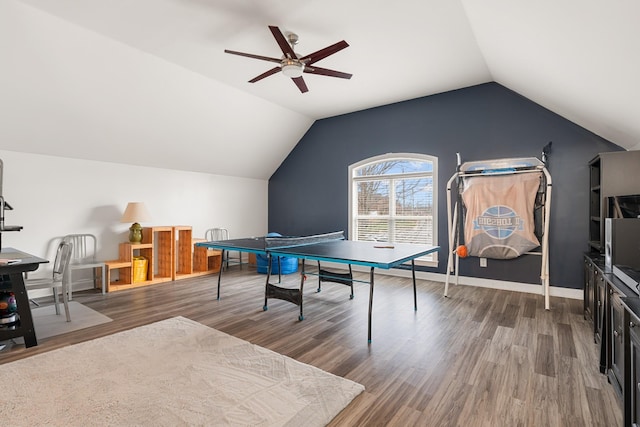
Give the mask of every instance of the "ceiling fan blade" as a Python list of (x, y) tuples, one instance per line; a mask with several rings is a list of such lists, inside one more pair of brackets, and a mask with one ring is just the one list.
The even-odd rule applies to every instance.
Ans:
[(297, 57), (291, 46), (282, 33), (278, 27), (274, 26), (268, 26), (285, 56), (290, 59), (297, 59)]
[(296, 78), (292, 78), (292, 79), (301, 92), (304, 93), (308, 92), (308, 89), (304, 80), (302, 77), (294, 77)]
[(227, 53), (246, 57), (263, 60), (273, 62), (280, 63), (282, 59), (268, 57), (257, 55), (246, 53), (229, 50), (224, 49), (226, 54)]
[(352, 74), (337, 71), (313, 66), (314, 67), (305, 67), (304, 72), (306, 73), (315, 74), (340, 78), (349, 79), (352, 77)]
[(346, 41), (342, 40), (342, 41), (336, 43), (323, 49), (300, 58), (301, 61), (306, 63), (306, 64), (310, 65), (335, 53), (349, 46)]
[(277, 73), (278, 72), (282, 70), (279, 66), (273, 68), (258, 76), (248, 81), (251, 83), (254, 83), (267, 77)]

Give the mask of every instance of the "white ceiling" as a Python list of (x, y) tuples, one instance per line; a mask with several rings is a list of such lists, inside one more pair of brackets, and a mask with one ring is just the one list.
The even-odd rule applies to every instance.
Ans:
[[(640, 86), (637, 82), (640, 71), (640, 1), (563, 0), (528, 2), (508, 0), (411, 0), (403, 1), (183, 0), (3, 0), (0, 4), (0, 54), (11, 65), (0, 72), (0, 87), (6, 96), (0, 98), (0, 149), (5, 149), (262, 179), (267, 180), (315, 120), (482, 83), (495, 81), (627, 149), (640, 147)], [(354, 74), (351, 80), (304, 74), (309, 92), (302, 95), (290, 79), (279, 73), (253, 84), (246, 81), (273, 67), (273, 63), (223, 53), (228, 49), (279, 58), (282, 54), (267, 25), (299, 34), (298, 54), (308, 54), (344, 39), (351, 46), (318, 62), (318, 66)]]

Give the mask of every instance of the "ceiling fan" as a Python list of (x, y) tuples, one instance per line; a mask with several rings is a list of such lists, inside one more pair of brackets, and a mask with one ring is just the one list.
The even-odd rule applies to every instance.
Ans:
[(283, 58), (275, 58), (234, 51), (225, 49), (225, 53), (237, 55), (278, 63), (279, 65), (248, 81), (254, 83), (276, 73), (281, 71), (285, 75), (292, 78), (293, 81), (302, 93), (309, 92), (302, 75), (304, 73), (314, 74), (347, 79), (351, 78), (352, 74), (327, 69), (314, 66), (315, 63), (349, 46), (344, 40), (322, 49), (318, 51), (304, 56), (300, 56), (294, 52), (294, 47), (298, 42), (298, 36), (292, 33), (288, 33), (286, 38), (277, 26), (268, 26), (272, 33), (283, 53)]

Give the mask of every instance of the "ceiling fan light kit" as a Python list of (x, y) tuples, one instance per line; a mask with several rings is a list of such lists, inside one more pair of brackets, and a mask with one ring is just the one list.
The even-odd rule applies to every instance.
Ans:
[(278, 63), (279, 65), (248, 81), (254, 83), (280, 71), (286, 76), (291, 78), (301, 92), (306, 93), (308, 89), (302, 75), (306, 73), (348, 79), (352, 78), (351, 74), (318, 67), (312, 65), (321, 60), (349, 46), (344, 40), (305, 56), (300, 56), (295, 53), (293, 49), (298, 42), (298, 36), (293, 33), (289, 33), (286, 38), (277, 26), (269, 26), (270, 29), (283, 54), (282, 58), (274, 58), (229, 50), (225, 50), (226, 53)]
[(305, 66), (304, 63), (294, 60), (287, 59), (283, 59), (281, 66), (281, 70), (284, 75), (288, 77), (294, 78), (301, 77), (303, 74)]

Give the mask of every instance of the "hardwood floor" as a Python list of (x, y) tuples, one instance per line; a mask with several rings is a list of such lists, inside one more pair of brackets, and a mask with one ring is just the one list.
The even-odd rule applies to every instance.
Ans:
[[(325, 282), (320, 293), (316, 293), (316, 279), (310, 276), (305, 286), (305, 320), (298, 322), (298, 307), (284, 301), (269, 300), (269, 311), (263, 311), (264, 277), (246, 268), (240, 272), (236, 266), (223, 275), (221, 301), (216, 300), (216, 276), (207, 276), (103, 295), (91, 291), (74, 293), (74, 299), (112, 318), (112, 322), (40, 341), (40, 346), (28, 349), (18, 345), (0, 353), (0, 364), (174, 316), (183, 316), (298, 360), (363, 384), (367, 389), (335, 418), (331, 426), (379, 425), (400, 426), (416, 425), (431, 426), (622, 426), (622, 410), (612, 387), (598, 370), (597, 351), (590, 326), (582, 317), (582, 301), (551, 297), (551, 311), (545, 311), (542, 296), (466, 286), (451, 287), (449, 298), (443, 298), (443, 284), (418, 280), (418, 310), (414, 312), (411, 280), (376, 274), (372, 344), (367, 343), (368, 284), (358, 283), (355, 287), (355, 300), (349, 300), (349, 287)], [(284, 276), (285, 285), (297, 287), (299, 275)]]

